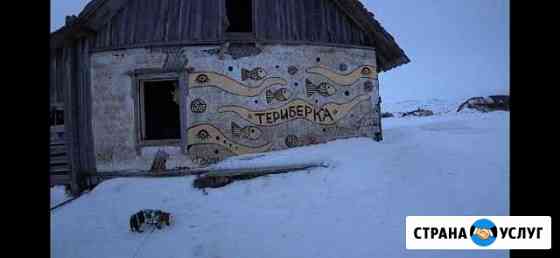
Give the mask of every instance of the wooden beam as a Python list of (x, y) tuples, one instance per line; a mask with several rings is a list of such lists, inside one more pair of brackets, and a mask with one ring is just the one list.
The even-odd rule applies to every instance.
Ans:
[(52, 157), (51, 155), (50, 159), (50, 163), (53, 164), (57, 164), (66, 163), (68, 162), (68, 158), (65, 156), (56, 156)]
[(182, 40), (184, 41), (162, 42), (156, 42), (142, 43), (128, 44), (116, 47), (111, 47), (91, 48), (90, 51), (92, 53), (110, 51), (138, 48), (166, 47), (187, 46), (193, 46), (216, 45), (220, 45), (224, 43), (224, 40)]
[[(220, 46), (226, 41), (222, 40), (213, 40), (209, 41), (205, 40), (185, 40), (187, 41), (163, 42), (156, 42), (132, 44), (122, 45), (117, 47), (113, 47), (95, 48), (90, 50), (91, 53), (129, 49), (136, 48), (144, 48), (165, 47), (188, 46)], [(377, 50), (372, 46), (356, 45), (352, 44), (330, 43), (326, 42), (303, 40), (273, 40), (264, 39), (260, 40), (252, 40), (237, 42), (235, 43), (246, 43), (269, 44), (299, 45), (307, 45), (318, 46), (335, 47), (348, 48), (372, 50)]]
[(64, 96), (65, 104), (64, 109), (65, 123), (64, 125), (66, 149), (69, 161), (71, 173), (70, 174), (70, 183), (71, 191), (75, 194), (79, 192), (79, 187), (77, 183), (77, 177), (75, 170), (78, 164), (78, 158), (77, 151), (74, 145), (75, 143), (75, 131), (74, 129), (76, 121), (74, 111), (76, 107), (75, 86), (76, 79), (74, 73), (76, 68), (75, 59), (75, 47), (74, 42), (66, 41), (63, 50), (63, 77), (64, 75), (63, 81), (65, 97)]
[(321, 163), (310, 163), (306, 164), (298, 164), (282, 166), (260, 167), (246, 168), (224, 169), (220, 169), (212, 170), (205, 174), (208, 176), (234, 176), (248, 174), (259, 174), (263, 175), (266, 174), (272, 174), (283, 173), (291, 171), (304, 170), (312, 168), (321, 167), (329, 167), (325, 164)]
[(321, 163), (309, 163), (305, 164), (296, 164), (284, 166), (257, 167), (245, 168), (223, 169), (202, 168), (196, 169), (180, 168), (167, 170), (157, 174), (146, 170), (138, 170), (118, 171), (91, 173), (87, 175), (90, 177), (94, 177), (103, 179), (107, 179), (121, 177), (176, 177), (207, 174), (209, 176), (233, 176), (247, 174), (270, 174), (283, 173), (291, 171), (302, 170), (319, 167), (328, 167), (328, 165)]
[(49, 169), (49, 173), (52, 174), (61, 174), (65, 173), (66, 174), (70, 174), (70, 169), (68, 165), (64, 165), (66, 166), (51, 166)]
[(51, 156), (55, 156), (66, 155), (67, 153), (66, 147), (64, 146), (57, 147), (53, 147), (51, 146), (50, 150), (50, 154)]
[(60, 185), (67, 185), (71, 183), (71, 180), (70, 175), (66, 174), (67, 175), (50, 175), (50, 184), (51, 186)]
[(236, 169), (232, 169), (221, 171), (214, 171), (207, 174), (194, 180), (193, 187), (201, 189), (222, 187), (239, 180), (247, 180), (262, 176), (292, 172), (305, 170), (310, 168), (319, 167), (325, 167), (325, 164), (320, 163), (318, 164), (306, 164), (286, 166), (257, 168)]
[(78, 198), (80, 196), (76, 196), (76, 197), (71, 198), (55, 205), (56, 206), (51, 207), (50, 210), (51, 211), (64, 205)]

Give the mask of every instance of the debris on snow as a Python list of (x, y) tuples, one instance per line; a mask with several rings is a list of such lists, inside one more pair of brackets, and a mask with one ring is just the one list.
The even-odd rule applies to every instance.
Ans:
[(477, 110), (481, 112), (502, 111), (510, 111), (509, 100), (509, 96), (505, 95), (493, 95), (495, 96), (483, 97), (475, 97), (471, 98), (464, 102), (458, 107), (457, 112), (459, 112), (465, 108), (473, 109)]
[(413, 111), (407, 112), (402, 114), (401, 117), (410, 116), (430, 116), (434, 115), (433, 111), (425, 109), (417, 108), (419, 109), (417, 109)]

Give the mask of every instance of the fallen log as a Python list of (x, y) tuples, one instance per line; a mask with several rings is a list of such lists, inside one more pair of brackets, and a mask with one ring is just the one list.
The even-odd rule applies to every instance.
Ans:
[(74, 197), (59, 203), (54, 206), (50, 208), (50, 211), (52, 211), (60, 207), (65, 205), (66, 204), (71, 202), (78, 198), (80, 196), (75, 196), (77, 197)]
[(249, 176), (256, 174), (274, 174), (283, 173), (300, 170), (304, 170), (317, 167), (328, 167), (328, 165), (324, 163), (309, 163), (307, 164), (297, 164), (282, 166), (259, 167), (243, 168), (216, 169), (212, 168), (196, 168), (198, 169), (183, 168), (169, 169), (156, 174), (148, 170), (132, 170), (114, 171), (91, 173), (87, 174), (88, 177), (100, 180), (123, 177), (176, 177), (197, 175), (218, 176), (240, 176), (244, 175)]
[(201, 189), (210, 188), (216, 188), (225, 186), (235, 181), (242, 180), (246, 180), (262, 176), (274, 174), (278, 174), (305, 170), (317, 167), (328, 167), (328, 165), (324, 163), (316, 163), (312, 164), (301, 164), (285, 166), (254, 168), (232, 169), (217, 170), (208, 173), (194, 180), (193, 187)]

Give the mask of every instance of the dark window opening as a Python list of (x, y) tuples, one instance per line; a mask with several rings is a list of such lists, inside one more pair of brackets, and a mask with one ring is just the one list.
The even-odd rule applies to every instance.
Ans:
[(168, 80), (166, 81), (145, 81), (143, 89), (144, 91), (144, 112), (145, 140), (180, 139), (180, 113), (179, 104), (176, 97), (178, 93), (177, 80)]
[(253, 31), (253, 19), (252, 4), (252, 0), (226, 0), (226, 5), (227, 17), (229, 24), (227, 28), (226, 32), (245, 32), (245, 33)]
[(55, 108), (51, 108), (50, 115), (50, 126), (64, 125), (64, 111), (61, 109)]

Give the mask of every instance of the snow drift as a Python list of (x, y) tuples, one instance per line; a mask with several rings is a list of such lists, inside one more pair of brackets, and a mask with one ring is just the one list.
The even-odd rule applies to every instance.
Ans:
[[(436, 115), (422, 118), (388, 118), (383, 120), (384, 141), (378, 142), (365, 138), (340, 140), (324, 144), (255, 155), (234, 157), (215, 166), (220, 167), (275, 165), (302, 162), (326, 162), (330, 167), (239, 181), (222, 188), (208, 189), (208, 196), (192, 187), (193, 177), (171, 178), (125, 178), (106, 181), (87, 194), (66, 205), (51, 212), (51, 257), (210, 257), (242, 257), (246, 258), (275, 257), (447, 257), (508, 257), (508, 251), (405, 251), (405, 217), (412, 215), (509, 215), (509, 113), (439, 112), (435, 111)], [(161, 230), (143, 234), (131, 233), (128, 228), (129, 215), (144, 208), (167, 210), (175, 216), (175, 224)], [(446, 109), (446, 103), (439, 103), (440, 109)]]

